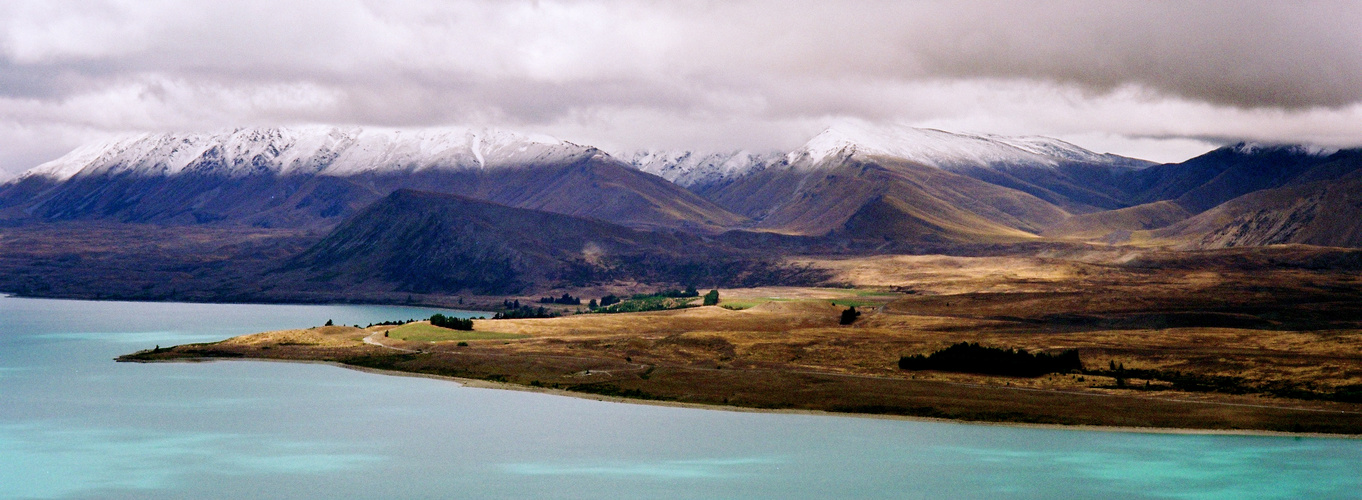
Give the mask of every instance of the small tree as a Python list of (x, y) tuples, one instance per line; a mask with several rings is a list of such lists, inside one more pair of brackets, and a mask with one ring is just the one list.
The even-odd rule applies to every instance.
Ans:
[(856, 311), (855, 306), (851, 306), (842, 312), (840, 320), (840, 325), (849, 325), (853, 323), (859, 316), (860, 312)]
[(588, 304), (588, 309), (590, 310), (594, 310), (598, 308), (599, 307), (596, 299), (591, 299)]
[(719, 293), (717, 289), (713, 289), (705, 294), (703, 300), (703, 305), (708, 306), (717, 305), (719, 302)]
[(328, 319), (324, 326), (333, 326), (333, 321), (330, 319)]

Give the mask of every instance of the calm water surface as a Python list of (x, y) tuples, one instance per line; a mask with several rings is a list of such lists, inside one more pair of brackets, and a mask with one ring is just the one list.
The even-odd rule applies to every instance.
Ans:
[(372, 306), (304, 306), (94, 302), (0, 298), (0, 498), (1132, 498), (1362, 498), (1362, 441), (1339, 439), (1174, 435), (1052, 430), (818, 416), (741, 413), (609, 403), (522, 392), (467, 388), (446, 381), (367, 374), (326, 365), (234, 361), (207, 363), (127, 364), (110, 360), (117, 355), (154, 346), (209, 341), (258, 331), (319, 325), (329, 319), (344, 325), (428, 316), (433, 310)]

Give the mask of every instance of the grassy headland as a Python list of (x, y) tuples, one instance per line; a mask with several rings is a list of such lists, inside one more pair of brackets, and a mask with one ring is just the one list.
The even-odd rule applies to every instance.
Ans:
[[(614, 314), (581, 314), (554, 318), (475, 321), (473, 332), (441, 331), (424, 323), (366, 328), (330, 327), (262, 333), (217, 342), (138, 352), (119, 359), (133, 361), (232, 357), (329, 361), (360, 367), (486, 380), (605, 396), (727, 406), (934, 417), (965, 420), (1113, 426), (1259, 430), (1362, 434), (1362, 287), (1356, 273), (1247, 259), (1114, 254), (1074, 258), (894, 256), (847, 259), (811, 259), (803, 263), (828, 270), (854, 289), (773, 287), (722, 291), (720, 306)], [(935, 352), (960, 342), (1053, 355), (1076, 349), (1083, 369), (1032, 377), (899, 369), (900, 357)], [(848, 304), (863, 313), (849, 326), (838, 322)]]

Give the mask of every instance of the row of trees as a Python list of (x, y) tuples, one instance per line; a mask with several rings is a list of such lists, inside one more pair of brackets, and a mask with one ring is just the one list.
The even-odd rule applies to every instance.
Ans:
[(900, 357), (899, 368), (906, 370), (933, 370), (1022, 377), (1037, 377), (1050, 373), (1065, 373), (1082, 370), (1082, 364), (1077, 349), (1065, 350), (1058, 354), (1039, 353), (1033, 354), (1024, 351), (982, 346), (976, 343), (962, 342), (925, 356), (920, 354)]
[(539, 299), (539, 303), (570, 305), (581, 305), (582, 303), (580, 297), (572, 297), (569, 293), (565, 293), (560, 297), (544, 297)]
[(660, 291), (650, 294), (638, 294), (633, 296), (634, 299), (638, 299), (658, 297), (675, 298), (683, 298), (698, 297), (700, 292), (693, 286), (688, 286), (683, 290), (669, 289)]
[[(661, 299), (678, 299), (699, 297), (701, 293), (693, 286), (688, 286), (684, 290), (668, 289), (646, 294), (636, 294), (628, 298), (632, 301), (647, 302), (646, 306), (640, 306), (639, 310), (675, 309), (676, 305), (662, 305)], [(505, 299), (502, 305), (503, 311), (496, 314), (493, 319), (532, 318), (557, 317), (559, 314), (544, 307), (534, 307), (521, 304), (518, 299)], [(587, 303), (588, 310), (594, 311), (618, 304), (626, 300), (611, 293), (598, 300), (592, 299)], [(573, 305), (582, 305), (581, 298), (565, 293), (559, 297), (541, 297), (537, 302), (544, 304)], [(708, 292), (703, 298), (703, 305), (718, 305), (720, 292), (716, 289)]]
[(498, 312), (492, 319), (512, 319), (535, 318), (548, 318), (560, 316), (559, 312), (549, 310), (544, 307), (519, 306), (519, 307)]
[(377, 323), (373, 323), (369, 324), (366, 328), (374, 326), (398, 326), (417, 321), (414, 319), (409, 319), (407, 320), (397, 320), (385, 321)]

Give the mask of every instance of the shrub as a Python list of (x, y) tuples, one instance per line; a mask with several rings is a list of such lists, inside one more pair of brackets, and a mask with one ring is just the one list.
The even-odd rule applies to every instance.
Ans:
[(719, 293), (717, 289), (713, 289), (705, 294), (703, 300), (703, 305), (709, 306), (713, 305), (717, 305), (719, 302)]
[(851, 306), (842, 312), (839, 323), (842, 325), (850, 325), (859, 317), (861, 313), (857, 311), (854, 306)]

